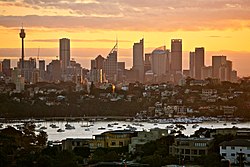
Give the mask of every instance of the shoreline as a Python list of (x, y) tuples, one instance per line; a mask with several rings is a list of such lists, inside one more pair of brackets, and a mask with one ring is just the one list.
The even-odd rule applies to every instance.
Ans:
[[(154, 121), (156, 121), (155, 123), (160, 123), (161, 120), (175, 120), (179, 119), (184, 117), (182, 117), (172, 118), (155, 118), (139, 119), (135, 118), (137, 117), (125, 116), (84, 116), (80, 117), (46, 117), (40, 118), (42, 117), (34, 118), (24, 118), (0, 118), (0, 123), (14, 123), (23, 122), (21, 123), (30, 122), (41, 122), (66, 121), (72, 122), (87, 121), (91, 122), (92, 121), (96, 122), (97, 121), (123, 121), (132, 122), (130, 121), (139, 122), (150, 122), (154, 123)], [(222, 121), (235, 122), (246, 122), (250, 121), (250, 119), (242, 118), (238, 118), (214, 117), (208, 117), (203, 116), (199, 117), (185, 117), (184, 118), (189, 119), (198, 118), (204, 119), (200, 122)], [(177, 124), (188, 124), (199, 123), (197, 122), (170, 122), (168, 123)], [(167, 123), (162, 123), (165, 124)]]

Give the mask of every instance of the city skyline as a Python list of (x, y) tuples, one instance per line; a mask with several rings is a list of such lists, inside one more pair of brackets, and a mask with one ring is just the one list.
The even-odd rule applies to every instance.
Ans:
[[(248, 45), (250, 37), (249, 20), (250, 2), (242, 0), (237, 2), (230, 0), (217, 1), (193, 0), (188, 2), (184, 1), (175, 2), (170, 0), (160, 1), (125, 1), (121, 0), (113, 1), (85, 0), (81, 1), (37, 1), (15, 0), (13, 1), (0, 1), (0, 33), (2, 37), (0, 52), (0, 59), (9, 58), (13, 59), (17, 61), (20, 56), (20, 40), (16, 37), (21, 28), (22, 22), (28, 35), (25, 39), (25, 58), (36, 57), (38, 48), (41, 48), (40, 53), (40, 58), (46, 59), (46, 65), (53, 59), (59, 56), (58, 47), (58, 39), (64, 38), (68, 38), (72, 41), (71, 52), (71, 57), (81, 63), (83, 67), (90, 68), (90, 60), (99, 55), (107, 56), (115, 41), (116, 36), (119, 40), (119, 50), (118, 61), (126, 61), (126, 68), (132, 68), (133, 43), (142, 38), (145, 39), (144, 45), (145, 53), (151, 52), (156, 48), (165, 44), (169, 50), (171, 46), (171, 39), (183, 39), (183, 69), (189, 68), (189, 52), (196, 47), (205, 47), (205, 61), (206, 65), (211, 64), (211, 56), (218, 55), (224, 55), (234, 62), (234, 69), (239, 70), (239, 76), (249, 76), (249, 70), (247, 62), (250, 51)], [(203, 10), (205, 6), (207, 10)]]

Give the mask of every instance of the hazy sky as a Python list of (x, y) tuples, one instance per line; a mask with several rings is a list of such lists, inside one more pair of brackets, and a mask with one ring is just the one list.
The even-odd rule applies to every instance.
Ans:
[(38, 49), (40, 46), (40, 59), (46, 59), (47, 63), (58, 56), (58, 47), (60, 38), (66, 37), (71, 39), (72, 57), (81, 63), (83, 67), (90, 67), (90, 59), (94, 59), (99, 54), (106, 56), (114, 44), (116, 37), (119, 39), (119, 61), (126, 61), (126, 67), (131, 67), (132, 63), (132, 47), (134, 42), (139, 42), (140, 38), (145, 37), (145, 52), (151, 52), (154, 48), (165, 45), (170, 49), (170, 39), (175, 38), (183, 38), (183, 64), (184, 68), (188, 68), (188, 52), (193, 51), (195, 47), (205, 47), (206, 53), (206, 64), (211, 65), (211, 55), (226, 55), (229, 59), (233, 61), (233, 67), (238, 71), (241, 76), (245, 75), (250, 75), (250, 69), (249, 65), (250, 57), (250, 0), (0, 0), (0, 33), (1, 37), (0, 46), (0, 59), (9, 58), (16, 60), (20, 57), (20, 50), (21, 42), (18, 35), (22, 22), (26, 31), (25, 46), (25, 58), (36, 57), (38, 53)]

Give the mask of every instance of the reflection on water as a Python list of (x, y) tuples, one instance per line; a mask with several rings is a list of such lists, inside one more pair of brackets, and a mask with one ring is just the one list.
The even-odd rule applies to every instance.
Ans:
[[(47, 132), (48, 136), (48, 140), (56, 141), (58, 140), (62, 140), (68, 138), (93, 138), (93, 135), (96, 135), (106, 131), (115, 130), (122, 130), (127, 128), (128, 127), (134, 127), (138, 130), (136, 131), (148, 130), (154, 128), (166, 128), (167, 126), (171, 128), (171, 124), (160, 124), (144, 122), (137, 123), (121, 121), (99, 121), (92, 123), (84, 121), (78, 122), (70, 122), (62, 121), (58, 122), (54, 121), (47, 121), (49, 122), (44, 122), (34, 123), (37, 125), (36, 130), (38, 130), (42, 129)], [(194, 124), (181, 124), (187, 128), (181, 132), (186, 135), (188, 135), (193, 134), (195, 130), (197, 130), (201, 127), (205, 128), (209, 128), (213, 129), (218, 128), (231, 128), (235, 126), (239, 128), (249, 128), (250, 126), (250, 122), (243, 122), (235, 124), (231, 122), (205, 122), (201, 123), (198, 123), (195, 127)], [(15, 126), (22, 123), (4, 123), (2, 128), (9, 126)], [(66, 128), (65, 126), (67, 123), (74, 128), (70, 129)]]

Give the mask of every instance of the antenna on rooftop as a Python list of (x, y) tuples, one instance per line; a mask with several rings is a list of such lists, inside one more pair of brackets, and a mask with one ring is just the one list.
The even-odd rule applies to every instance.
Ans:
[(37, 60), (39, 60), (40, 50), (40, 45), (38, 48)]

